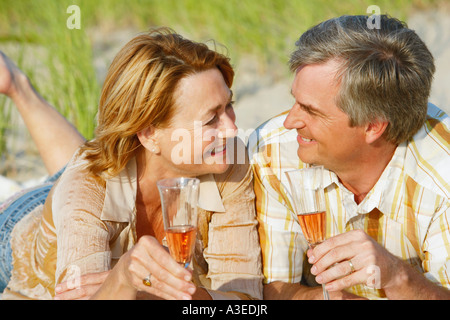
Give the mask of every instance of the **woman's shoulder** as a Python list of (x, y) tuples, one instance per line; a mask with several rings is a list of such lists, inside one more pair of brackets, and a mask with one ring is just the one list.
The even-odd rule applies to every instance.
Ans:
[(53, 205), (62, 206), (69, 204), (81, 207), (88, 205), (100, 206), (103, 201), (106, 187), (106, 181), (101, 177), (95, 176), (88, 171), (86, 167), (88, 161), (84, 158), (84, 154), (78, 150), (74, 154), (72, 158), (67, 165), (64, 171), (53, 187), (52, 194)]
[(105, 187), (106, 181), (103, 177), (95, 175), (90, 172), (87, 167), (89, 163), (85, 156), (86, 154), (79, 149), (74, 153), (72, 158), (67, 165), (62, 175), (60, 180), (65, 180), (69, 182), (76, 182), (89, 183), (89, 186), (94, 187), (96, 186)]

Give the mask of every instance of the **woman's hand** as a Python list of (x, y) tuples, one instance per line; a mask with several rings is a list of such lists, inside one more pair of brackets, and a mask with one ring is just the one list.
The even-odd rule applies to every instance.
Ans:
[(86, 300), (91, 298), (97, 291), (104, 282), (107, 277), (111, 271), (102, 272), (89, 274), (84, 275), (79, 278), (79, 282), (77, 287), (73, 287), (72, 283), (68, 282), (64, 282), (59, 284), (55, 287), (55, 300)]
[[(94, 298), (105, 299), (135, 299), (138, 291), (144, 292), (164, 299), (190, 300), (196, 290), (196, 286), (190, 282), (192, 278), (191, 272), (179, 265), (159, 243), (154, 237), (148, 236), (142, 236), (134, 247), (124, 254), (110, 273), (103, 284), (94, 296)], [(143, 280), (150, 274), (151, 286), (144, 285)]]

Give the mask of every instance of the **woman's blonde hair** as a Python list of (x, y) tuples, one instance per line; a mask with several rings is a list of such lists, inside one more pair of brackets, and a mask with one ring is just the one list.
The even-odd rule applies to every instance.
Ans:
[(81, 149), (88, 161), (87, 171), (95, 175), (106, 175), (110, 177), (117, 175), (135, 154), (141, 145), (137, 137), (137, 133), (151, 126), (157, 128), (168, 127), (174, 112), (174, 93), (180, 80), (190, 75), (216, 67), (221, 72), (228, 87), (232, 85), (234, 74), (228, 57), (208, 48), (206, 44), (194, 42), (184, 38), (167, 28), (160, 28), (136, 36), (122, 48), (113, 61), (106, 77), (99, 102), (98, 121), (95, 138), (85, 143)]

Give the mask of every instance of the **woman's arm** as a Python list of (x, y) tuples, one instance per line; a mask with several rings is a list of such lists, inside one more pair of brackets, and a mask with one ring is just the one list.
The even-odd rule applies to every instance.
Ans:
[[(226, 173), (215, 177), (220, 191), (226, 212), (213, 214), (209, 225), (208, 240), (208, 246), (205, 250), (204, 255), (209, 268), (207, 277), (211, 279), (211, 288), (215, 290), (226, 291), (237, 299), (250, 298), (262, 299), (262, 272), (261, 251), (257, 229), (251, 168), (248, 163), (232, 165)], [(228, 299), (231, 297), (223, 297)]]
[[(81, 290), (81, 276), (104, 272), (111, 269), (111, 250), (109, 246), (111, 239), (115, 238), (116, 228), (100, 218), (102, 212), (105, 189), (101, 182), (97, 179), (86, 175), (79, 169), (81, 165), (73, 165), (69, 164), (64, 174), (58, 182), (55, 191), (49, 195), (49, 200), (46, 206), (52, 208), (52, 214), (57, 236), (57, 261), (55, 278), (57, 284), (69, 281), (71, 284), (79, 282), (79, 286), (69, 293), (63, 290), (70, 287), (62, 283), (59, 298), (64, 298), (61, 293), (66, 292), (66, 297), (79, 298), (81, 294), (88, 295), (84, 290), (91, 289), (97, 284), (98, 289), (92, 298), (103, 299), (136, 299), (137, 291), (142, 291), (166, 299), (190, 299), (195, 290), (195, 286), (190, 283), (192, 274), (177, 264), (155, 238), (148, 236), (143, 236), (132, 248), (122, 255), (116, 264), (103, 280), (100, 276), (91, 276), (93, 282)], [(152, 287), (143, 285), (143, 279), (151, 273)], [(75, 275), (76, 279), (71, 271), (76, 270)]]
[[(191, 282), (192, 276), (190, 272), (178, 264), (154, 237), (146, 236), (142, 236), (134, 247), (123, 255), (94, 295), (91, 299), (136, 299), (138, 291), (144, 292), (151, 296), (154, 296), (166, 299), (191, 300), (196, 288)], [(142, 280), (150, 274), (151, 286), (145, 286)]]

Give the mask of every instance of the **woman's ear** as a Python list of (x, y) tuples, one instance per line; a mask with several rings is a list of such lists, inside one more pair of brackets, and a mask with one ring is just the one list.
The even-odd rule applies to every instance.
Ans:
[(137, 133), (137, 136), (140, 142), (144, 148), (155, 154), (161, 153), (160, 152), (160, 148), (158, 143), (156, 137), (157, 136), (155, 128), (151, 126), (145, 129), (144, 129)]
[(371, 144), (378, 140), (384, 133), (386, 129), (389, 124), (389, 122), (385, 120), (375, 120), (371, 122), (370, 122), (366, 127), (365, 135), (366, 143)]

